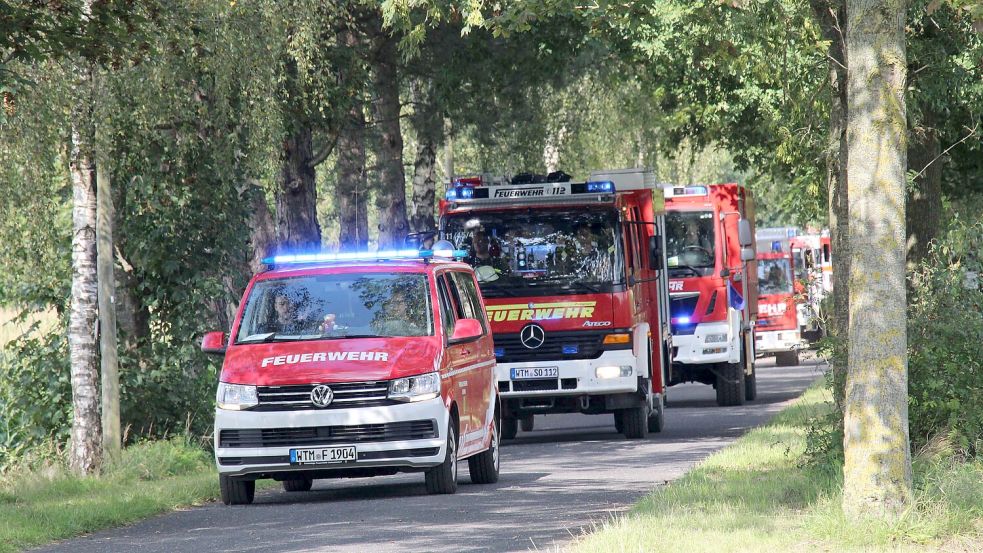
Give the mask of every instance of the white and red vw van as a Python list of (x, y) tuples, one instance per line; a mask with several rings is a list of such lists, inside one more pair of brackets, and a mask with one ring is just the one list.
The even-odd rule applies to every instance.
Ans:
[(498, 481), (500, 404), (494, 374), (496, 365), (492, 337), (472, 268), (465, 264), (414, 250), (370, 254), (323, 254), (274, 257), (266, 260), (271, 269), (252, 277), (229, 335), (214, 331), (203, 336), (202, 351), (224, 355), (215, 411), (214, 446), (224, 504), (249, 504), (254, 498), (255, 480), (267, 478), (281, 481), (286, 491), (310, 491), (314, 479), (387, 475), (399, 472), (423, 472), (429, 493), (455, 493), (458, 461), (467, 459), (472, 482), (491, 483)]

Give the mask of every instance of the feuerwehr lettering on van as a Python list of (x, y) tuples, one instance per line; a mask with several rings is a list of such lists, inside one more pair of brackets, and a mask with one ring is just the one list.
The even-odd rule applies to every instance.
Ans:
[(384, 352), (362, 352), (349, 351), (345, 352), (318, 352), (290, 355), (285, 355), (263, 358), (261, 367), (302, 363), (332, 361), (382, 361), (384, 362), (388, 360), (388, 353)]

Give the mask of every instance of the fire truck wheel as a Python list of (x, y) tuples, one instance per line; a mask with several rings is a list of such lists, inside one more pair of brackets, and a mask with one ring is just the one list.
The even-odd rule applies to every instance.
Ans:
[(716, 398), (718, 406), (728, 406), (743, 405), (745, 401), (745, 377), (744, 368), (740, 363), (734, 364), (724, 364), (718, 365), (718, 369), (716, 375)]
[(506, 440), (514, 440), (517, 435), (519, 427), (519, 421), (514, 417), (503, 417), (502, 420), (501, 439)]
[(776, 353), (776, 365), (781, 366), (795, 366), (799, 365), (799, 353), (796, 349), (795, 351), (784, 352), (780, 352)]
[(500, 460), (499, 449), (499, 436), (498, 423), (493, 423), (491, 444), (489, 448), (483, 452), (468, 458), (469, 472), (471, 481), (476, 484), (489, 484), (496, 483), (499, 478)]
[(304, 475), (297, 478), (282, 481), (283, 489), (287, 492), (304, 492), (312, 490), (313, 478), (307, 475)]
[(449, 427), (445, 459), (441, 464), (426, 471), (425, 476), (426, 487), (429, 494), (452, 494), (456, 492), (457, 488), (458, 459), (457, 450), (457, 431), (455, 422), (452, 418)]
[(521, 418), (521, 430), (524, 432), (531, 432), (534, 428), (534, 415), (527, 415)]
[(222, 501), (225, 505), (244, 505), (253, 503), (255, 492), (255, 480), (246, 480), (239, 478), (228, 476), (220, 475), (220, 493)]
[(664, 427), (664, 405), (661, 396), (654, 410), (649, 414), (647, 426), (650, 433), (658, 433), (662, 431)]
[(620, 434), (624, 432), (623, 416), (621, 411), (617, 411), (613, 413), (616, 430)]
[(623, 434), (628, 439), (642, 439), (646, 437), (648, 432), (648, 419), (647, 406), (643, 404), (637, 407), (622, 410), (623, 428)]

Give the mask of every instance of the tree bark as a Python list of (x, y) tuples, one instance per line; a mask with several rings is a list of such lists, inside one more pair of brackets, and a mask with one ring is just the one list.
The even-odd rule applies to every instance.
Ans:
[(310, 163), (313, 157), (313, 142), (311, 129), (296, 122), (298, 127), (284, 140), (281, 156), (281, 172), (276, 197), (277, 237), (281, 248), (292, 251), (319, 251), (321, 246), (321, 230), (317, 218), (316, 176), (315, 169)]
[(445, 182), (451, 182), (455, 175), (455, 162), (453, 132), (453, 124), (451, 119), (445, 118), (444, 124), (443, 170)]
[(849, 518), (876, 517), (891, 519), (899, 517), (911, 501), (911, 471), (908, 432), (905, 267), (905, 218), (906, 124), (905, 101), (906, 56), (904, 31), (905, 9), (904, 0), (847, 0), (848, 89), (848, 126), (849, 218), (851, 251), (849, 341), (849, 359), (845, 398), (843, 510)]
[(73, 196), (72, 273), (71, 300), (68, 332), (73, 408), (69, 463), (72, 470), (79, 474), (92, 474), (101, 468), (101, 423), (99, 409), (99, 382), (97, 340), (98, 295), (96, 229), (97, 208), (94, 164), (92, 116), (94, 98), (92, 69), (90, 64), (80, 72), (77, 84), (79, 94), (72, 118), (70, 160)]
[(400, 126), (400, 107), (398, 63), (395, 39), (389, 36), (382, 27), (381, 18), (377, 13), (373, 23), (371, 67), (375, 96), (373, 103), (374, 120), (379, 132), (378, 159), (380, 178), (375, 194), (375, 205), (378, 213), (379, 227), (378, 248), (382, 250), (402, 247), (408, 228), (406, 209), (406, 183), (402, 160), (403, 143)]
[[(97, 159), (96, 176), (97, 194), (97, 262), (100, 357), (101, 362), (102, 442), (104, 459), (108, 464), (120, 460), (122, 445), (120, 414), (120, 394), (116, 311), (115, 307), (114, 248), (112, 229), (115, 218), (114, 214), (111, 183), (111, 177), (105, 155), (98, 155)], [(106, 133), (100, 133), (101, 138)]]
[(262, 259), (273, 254), (276, 248), (276, 232), (273, 216), (268, 206), (265, 193), (257, 181), (246, 182), (245, 198), (249, 201), (251, 207), (249, 216), (250, 224), (250, 247), (252, 254), (249, 264), (249, 270), (254, 274), (263, 270)]
[(907, 257), (908, 269), (911, 270), (926, 257), (930, 243), (938, 236), (941, 223), (942, 201), (941, 185), (943, 161), (940, 157), (941, 147), (938, 132), (931, 126), (933, 122), (931, 118), (926, 118), (921, 127), (912, 130), (909, 136), (908, 154), (908, 167), (918, 175), (914, 180), (914, 186), (909, 195), (906, 211), (907, 223)]
[(413, 84), (414, 115), (412, 119), (417, 139), (417, 144), (412, 182), (412, 191), (410, 207), (410, 228), (415, 232), (435, 231), (436, 227), (435, 217), (436, 199), (436, 160), (438, 145), (442, 138), (443, 120), (438, 111), (438, 107), (432, 102), (426, 83), (421, 79), (416, 79)]
[(339, 250), (344, 251), (366, 251), (368, 244), (368, 203), (369, 199), (366, 178), (365, 121), (362, 103), (357, 102), (350, 108), (348, 120), (339, 137), (338, 148), (336, 195), (335, 207), (337, 211), (340, 228), (339, 237)]

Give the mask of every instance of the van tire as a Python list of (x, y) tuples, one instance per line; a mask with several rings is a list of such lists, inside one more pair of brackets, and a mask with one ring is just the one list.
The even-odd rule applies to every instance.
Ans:
[(519, 427), (519, 421), (514, 417), (505, 416), (501, 420), (502, 424), (501, 433), (501, 440), (512, 440), (516, 438)]
[(304, 475), (297, 478), (282, 481), (283, 490), (287, 492), (304, 492), (312, 490), (313, 478), (308, 475)]
[(475, 484), (492, 484), (497, 482), (499, 478), (500, 467), (499, 434), (499, 425), (496, 420), (493, 424), (490, 448), (478, 454), (468, 458), (469, 473), (471, 481)]
[(647, 406), (643, 404), (637, 407), (622, 410), (623, 430), (623, 434), (628, 439), (643, 439), (647, 436), (648, 430), (648, 419)]
[(253, 502), (255, 494), (255, 480), (246, 480), (242, 478), (222, 475), (220, 475), (220, 494), (222, 502), (226, 505), (247, 505)]
[(448, 428), (447, 437), (447, 444), (445, 450), (445, 459), (441, 464), (426, 471), (424, 477), (428, 494), (452, 494), (456, 492), (457, 486), (458, 458), (457, 460), (458, 448), (456, 422), (451, 418)]
[(526, 415), (520, 419), (521, 427), (522, 432), (529, 432), (533, 431), (534, 427), (534, 415)]
[(744, 368), (740, 363), (732, 364), (719, 364), (716, 375), (716, 401), (719, 406), (738, 406), (745, 404), (745, 377)]

